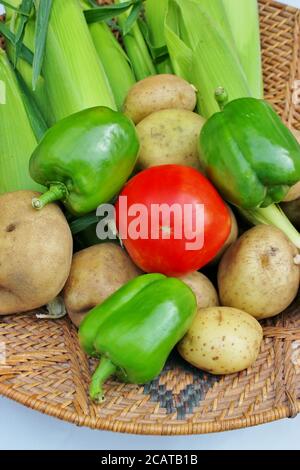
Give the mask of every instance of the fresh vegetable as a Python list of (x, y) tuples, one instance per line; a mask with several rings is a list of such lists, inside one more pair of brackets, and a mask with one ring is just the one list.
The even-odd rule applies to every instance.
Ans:
[[(105, 106), (115, 109), (116, 105), (105, 71), (96, 51), (82, 10), (78, 0), (52, 0), (51, 13), (48, 28), (42, 70), (42, 75), (46, 83), (47, 92), (54, 120), (57, 121), (81, 110), (95, 106)], [(20, 0), (10, 0), (12, 4), (16, 6), (20, 4)], [(35, 4), (39, 7), (41, 0), (36, 0)], [(34, 29), (37, 25), (37, 21), (34, 15)]]
[(32, 155), (30, 162), (30, 173), (34, 180), (48, 187), (48, 191), (40, 197), (34, 200), (33, 204), (36, 209), (41, 209), (49, 202), (61, 200), (71, 213), (80, 215), (88, 213), (94, 210), (102, 203), (106, 203), (121, 189), (134, 168), (138, 154), (139, 144), (135, 129), (131, 121), (122, 114), (103, 107), (96, 107), (79, 112), (60, 121), (49, 130)]
[(241, 64), (246, 74), (251, 92), (251, 96), (257, 98), (263, 98), (264, 93), (263, 84), (260, 31), (259, 22), (259, 10), (257, 0), (222, 0), (225, 8), (226, 13), (233, 36)]
[[(300, 198), (300, 181), (293, 186), (291, 187), (289, 191), (285, 197), (283, 202), (290, 202)], [(291, 130), (293, 134), (300, 145), (300, 132), (292, 128)]]
[[(130, 10), (118, 16), (117, 21), (122, 33), (122, 37), (125, 49), (132, 65), (136, 80), (141, 80), (151, 75), (155, 75), (157, 72), (148, 48), (138, 23), (134, 21), (128, 28), (129, 17), (133, 12), (134, 5)], [(116, 0), (116, 3), (126, 3), (128, 0)]]
[(69, 274), (72, 257), (72, 236), (66, 220), (59, 207), (51, 203), (41, 212), (34, 211), (31, 205), (31, 198), (37, 194), (30, 191), (19, 191), (3, 194), (0, 199), (0, 315), (5, 315), (28, 311), (38, 308), (52, 301), (61, 291)]
[(171, 62), (168, 54), (164, 32), (164, 25), (168, 7), (168, 0), (147, 0), (145, 3), (145, 9), (146, 25), (148, 34), (148, 38), (151, 46), (150, 48), (156, 60), (156, 68), (159, 74), (173, 73)]
[(213, 307), (199, 310), (187, 334), (178, 345), (178, 350), (182, 357), (194, 366), (213, 374), (220, 375), (236, 373), (250, 367), (256, 360), (258, 356), (263, 337), (263, 330), (259, 323), (249, 314), (237, 309), (222, 307)]
[(299, 288), (300, 272), (298, 256), (298, 251), (282, 232), (276, 228), (268, 225), (259, 225), (246, 232), (226, 252), (219, 266), (218, 281), (221, 304), (229, 307), (233, 307), (244, 310), (259, 319), (267, 318), (277, 315), (290, 305), (295, 298)]
[(16, 77), (12, 68), (4, 51), (0, 48), (0, 87), (0, 116), (1, 128), (0, 151), (0, 194), (11, 191), (15, 191), (24, 189), (31, 190), (43, 190), (43, 187), (39, 185), (31, 179), (28, 168), (29, 157), (37, 144), (37, 140), (29, 120)]
[(198, 141), (201, 130), (205, 122), (204, 118), (193, 112), (181, 109), (172, 109), (155, 112), (151, 114), (140, 122), (137, 126), (137, 130), (141, 146), (138, 163), (139, 167), (143, 169), (154, 166), (168, 164), (179, 164), (193, 167), (200, 170), (200, 164), (198, 156)]
[(198, 91), (198, 110), (206, 119), (218, 111), (218, 106), (214, 98), (214, 93), (217, 87), (223, 86), (227, 89), (230, 100), (247, 96), (251, 96), (251, 90), (234, 45), (231, 31), (228, 24), (222, 0), (209, 1), (205, 0), (169, 0), (169, 5), (165, 28), (165, 37), (173, 68), (175, 73), (194, 85)]
[(203, 127), (200, 138), (200, 157), (206, 173), (228, 201), (244, 209), (253, 209), (259, 207), (267, 207), (271, 204), (280, 202), (286, 195), (289, 188), (300, 180), (300, 146), (292, 134), (282, 122), (271, 106), (266, 102), (252, 98), (243, 98), (226, 104), (223, 110), (211, 117)]
[(103, 400), (103, 392), (102, 385), (110, 375), (114, 374), (124, 382), (143, 384), (155, 378), (161, 371), (171, 351), (179, 340), (183, 337), (190, 326), (196, 311), (196, 299), (191, 289), (178, 279), (167, 278), (159, 274), (141, 276), (129, 282), (110, 297), (102, 304), (91, 311), (81, 324), (79, 330), (79, 337), (81, 345), (88, 354), (100, 357), (100, 364), (93, 375), (90, 391), (91, 398), (98, 402)]
[(64, 300), (68, 315), (74, 324), (78, 327), (85, 316), (92, 308), (102, 303), (108, 297), (121, 287), (132, 279), (141, 273), (134, 265), (124, 250), (116, 244), (110, 243), (104, 243), (83, 250), (74, 254), (70, 274), (64, 289)]
[(290, 202), (295, 200), (299, 198), (300, 196), (300, 181), (291, 187), (284, 199), (283, 202)]
[(195, 272), (191, 273), (180, 278), (183, 282), (189, 286), (196, 296), (198, 309), (211, 307), (218, 306), (219, 304), (218, 294), (214, 286), (210, 280), (206, 276), (196, 270)]
[(288, 218), (297, 229), (300, 230), (300, 198), (297, 199), (289, 202), (282, 202), (281, 204), (281, 208)]
[(223, 255), (230, 246), (237, 240), (239, 232), (239, 229), (237, 221), (235, 216), (233, 212), (229, 206), (228, 207), (231, 219), (231, 230), (229, 235), (225, 243), (217, 255), (212, 262), (212, 264), (217, 264), (221, 259)]
[[(43, 76), (40, 75), (35, 86), (34, 90), (32, 89), (33, 73), (32, 65), (25, 60), (20, 58), (16, 61), (16, 52), (15, 45), (8, 41), (6, 41), (6, 50), (10, 60), (13, 64), (16, 62), (16, 69), (26, 86), (27, 92), (32, 102), (36, 104), (48, 126), (55, 121), (54, 115), (51, 108), (49, 98), (45, 81)], [(30, 50), (34, 50), (34, 19), (30, 19), (27, 24), (24, 39), (24, 43), (28, 46)], [(6, 24), (13, 32), (16, 26), (14, 22), (11, 21)]]
[(132, 87), (127, 96), (124, 105), (124, 113), (128, 116), (137, 124), (142, 120), (154, 112), (166, 109), (183, 109), (193, 111), (196, 105), (196, 93), (194, 87), (184, 80), (174, 75), (162, 74), (141, 80)]
[(107, 24), (103, 23), (93, 23), (88, 26), (96, 49), (104, 69), (113, 93), (118, 110), (121, 110), (125, 99), (130, 89), (135, 83), (135, 79), (128, 57), (120, 45)]
[[(137, 266), (146, 272), (160, 272), (170, 276), (178, 277), (199, 269), (213, 259), (225, 242), (230, 232), (230, 217), (228, 209), (210, 182), (199, 172), (193, 168), (177, 165), (165, 165), (150, 168), (138, 174), (128, 182), (120, 195), (127, 198), (127, 205), (123, 204), (120, 198), (117, 203), (117, 226), (122, 240), (129, 254)], [(142, 204), (146, 211), (138, 215), (133, 215), (134, 204)], [(140, 226), (138, 238), (130, 229), (133, 225)]]
[(252, 98), (244, 98), (232, 101), (226, 105), (226, 92), (222, 89), (218, 89), (216, 96), (221, 104), (221, 111), (210, 118), (203, 127), (200, 136), (199, 156), (206, 174), (219, 190), (225, 199), (242, 209), (245, 216), (255, 223), (264, 223), (262, 218), (284, 230), (291, 240), (300, 248), (300, 237), (298, 233), (272, 204), (283, 201), (290, 187), (300, 181), (300, 146), (292, 134), (282, 122), (271, 106), (266, 102)]

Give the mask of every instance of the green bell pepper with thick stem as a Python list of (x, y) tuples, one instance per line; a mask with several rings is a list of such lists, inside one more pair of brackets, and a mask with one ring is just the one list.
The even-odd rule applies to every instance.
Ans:
[(204, 126), (200, 135), (199, 146), (199, 155), (203, 170), (215, 185), (226, 200), (236, 206), (245, 218), (255, 225), (260, 224), (268, 224), (276, 227), (283, 231), (296, 247), (300, 249), (300, 234), (276, 204), (282, 201), (290, 188), (300, 180), (300, 145), (269, 104), (262, 100), (251, 98), (240, 98), (227, 104), (228, 96), (225, 89), (221, 87), (216, 90), (215, 96), (222, 111), (214, 114)]
[(137, 277), (125, 285), (100, 305), (94, 308), (85, 318), (79, 327), (79, 338), (82, 346), (87, 354), (100, 358), (100, 363), (93, 376), (90, 388), (90, 397), (97, 402), (103, 401), (103, 392), (102, 385), (110, 375), (116, 375), (121, 381), (138, 384), (142, 384), (150, 381), (160, 373), (171, 351), (180, 340), (184, 336), (191, 324), (197, 309), (197, 305), (195, 295), (189, 287), (178, 279), (168, 278), (161, 274), (148, 274)]
[(71, 214), (83, 215), (95, 210), (100, 204), (108, 202), (120, 191), (133, 171), (138, 155), (139, 143), (134, 124), (124, 115), (103, 106), (87, 109), (62, 119), (49, 130), (33, 153), (30, 160), (30, 174), (35, 181), (49, 188), (45, 194), (33, 200), (33, 207), (40, 210), (47, 204), (58, 200), (62, 201)]
[(243, 98), (232, 101), (224, 105), (226, 101), (226, 95), (222, 89), (216, 94), (221, 106), (221, 112), (215, 114), (205, 123), (200, 136), (200, 159), (206, 174), (219, 190), (227, 201), (245, 210), (263, 208), (282, 201), (290, 188), (300, 180), (300, 146), (294, 136), (267, 102), (253, 98)]

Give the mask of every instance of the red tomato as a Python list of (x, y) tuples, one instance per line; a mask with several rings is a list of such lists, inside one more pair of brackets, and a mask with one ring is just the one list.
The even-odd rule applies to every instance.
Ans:
[[(216, 190), (208, 180), (199, 172), (193, 168), (177, 165), (164, 165), (150, 168), (138, 174), (129, 181), (120, 195), (116, 205), (116, 223), (121, 238), (130, 256), (137, 266), (144, 271), (149, 273), (153, 272), (162, 273), (168, 276), (181, 276), (201, 268), (212, 260), (222, 247), (229, 235), (231, 227), (231, 221), (228, 209)], [(171, 205), (173, 210), (169, 212), (170, 217), (166, 216)]]

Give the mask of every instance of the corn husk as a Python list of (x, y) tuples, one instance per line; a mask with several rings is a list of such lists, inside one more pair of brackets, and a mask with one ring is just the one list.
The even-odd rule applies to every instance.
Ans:
[[(152, 48), (156, 51), (167, 49), (164, 30), (164, 25), (167, 12), (168, 8), (168, 0), (147, 0), (145, 3), (145, 15), (149, 38)], [(162, 60), (157, 60), (156, 67), (158, 73), (173, 73), (172, 65), (168, 54), (167, 54), (160, 59)]]
[(258, 98), (263, 97), (262, 57), (260, 39), (259, 16), (258, 4), (257, 0), (223, 0), (227, 17), (229, 21), (230, 26), (241, 63), (246, 74), (251, 91), (252, 96)]
[[(137, 81), (141, 80), (157, 73), (157, 71), (154, 64), (149, 50), (139, 26), (139, 25), (136, 21), (132, 26), (130, 30), (127, 34), (123, 34), (123, 40), (125, 49), (129, 58)], [(120, 27), (123, 32), (125, 25), (131, 10), (118, 16), (117, 20)], [(117, 3), (123, 3), (128, 0), (117, 0)]]
[(114, 97), (102, 64), (99, 59), (80, 5), (77, 0), (53, 0), (52, 9), (49, 24), (42, 74), (45, 80), (51, 107), (56, 121), (81, 110), (96, 106), (106, 106), (112, 109), (116, 109)]
[(5, 52), (0, 47), (0, 150), (0, 194), (24, 189), (40, 191), (44, 189), (34, 182), (29, 175), (29, 160), (31, 155), (37, 144), (37, 140), (31, 126), (14, 71), (9, 61)]
[(219, 87), (224, 87), (227, 91), (230, 100), (251, 95), (250, 90), (245, 73), (242, 67), (237, 53), (227, 33), (222, 28), (219, 22), (211, 16), (213, 10), (209, 6), (210, 2), (203, 0), (169, 0), (169, 7), (165, 27), (165, 36), (172, 64), (175, 72), (193, 84), (198, 89), (198, 111), (205, 117), (209, 117), (220, 109), (215, 99), (215, 90)]
[(118, 109), (121, 110), (125, 99), (130, 89), (135, 83), (135, 79), (128, 57), (118, 42), (108, 26), (104, 23), (93, 23), (88, 26), (96, 49), (112, 90), (116, 103)]

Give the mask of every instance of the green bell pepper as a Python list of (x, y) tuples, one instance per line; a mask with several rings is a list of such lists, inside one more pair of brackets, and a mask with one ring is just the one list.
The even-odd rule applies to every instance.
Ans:
[(50, 202), (61, 200), (71, 214), (80, 215), (86, 214), (94, 210), (102, 203), (106, 203), (116, 195), (124, 185), (134, 168), (138, 155), (139, 143), (136, 131), (132, 122), (124, 115), (104, 107), (95, 107), (74, 114), (60, 121), (49, 130), (35, 150), (30, 159), (30, 174), (35, 181), (49, 188), (45, 194), (33, 200), (33, 207), (40, 209)]
[(92, 399), (99, 402), (103, 400), (102, 385), (109, 376), (115, 374), (121, 381), (138, 384), (146, 383), (156, 377), (161, 371), (171, 351), (185, 334), (190, 326), (197, 308), (195, 295), (189, 287), (177, 278), (167, 278), (161, 274), (148, 274), (137, 277), (125, 285), (100, 305), (94, 308), (84, 319), (79, 328), (79, 337), (81, 345), (87, 354), (100, 358), (100, 363), (93, 376), (90, 388), (90, 395)]
[(300, 145), (270, 105), (265, 101), (253, 98), (245, 98), (237, 99), (226, 104), (226, 93), (223, 88), (216, 91), (216, 97), (221, 107), (221, 112), (214, 114), (205, 124), (200, 135), (199, 155), (201, 163), (206, 174), (219, 190), (225, 199), (231, 203), (243, 209), (263, 208), (282, 201), (290, 188), (300, 180)]

